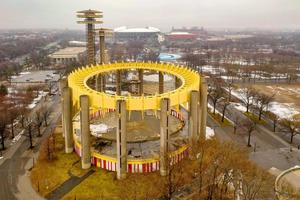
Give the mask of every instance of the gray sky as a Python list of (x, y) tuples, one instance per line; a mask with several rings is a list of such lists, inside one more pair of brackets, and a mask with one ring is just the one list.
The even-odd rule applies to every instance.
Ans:
[(186, 26), (202, 26), (210, 28), (263, 28), (267, 29), (300, 28), (300, 0), (0, 0), (0, 29), (21, 28), (60, 28), (79, 29), (83, 27), (76, 24), (75, 11), (91, 8), (101, 10), (104, 12), (105, 27), (116, 27), (124, 25), (131, 27), (139, 27), (152, 26), (160, 28), (165, 31), (170, 29), (173, 26), (177, 27)]

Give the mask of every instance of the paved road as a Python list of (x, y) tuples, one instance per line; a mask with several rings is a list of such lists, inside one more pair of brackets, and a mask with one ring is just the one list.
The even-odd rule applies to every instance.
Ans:
[(48, 101), (50, 108), (54, 111), (50, 117), (50, 125), (42, 130), (43, 136), (40, 138), (35, 138), (35, 148), (32, 150), (29, 149), (29, 142), (27, 137), (23, 136), (18, 142), (18, 143), (11, 147), (5, 155), (5, 159), (0, 164), (0, 175), (1, 179), (0, 184), (0, 199), (7, 200), (23, 199), (26, 200), (35, 200), (42, 199), (32, 188), (29, 179), (28, 174), (28, 170), (32, 167), (33, 159), (37, 157), (38, 153), (39, 146), (44, 139), (46, 139), (56, 125), (60, 117), (59, 103), (59, 96), (55, 95), (51, 101)]

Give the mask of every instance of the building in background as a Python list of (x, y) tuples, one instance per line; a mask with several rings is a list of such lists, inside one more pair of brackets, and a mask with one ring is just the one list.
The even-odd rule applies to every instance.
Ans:
[(197, 39), (198, 37), (197, 35), (192, 33), (186, 32), (172, 32), (166, 35), (166, 40), (169, 41), (193, 41)]
[(77, 62), (79, 61), (81, 57), (83, 57), (86, 52), (86, 47), (69, 47), (62, 49), (55, 52), (48, 56), (50, 57), (53, 64), (56, 65), (65, 65), (71, 63)]
[(171, 31), (172, 32), (186, 32), (196, 35), (200, 38), (206, 38), (208, 34), (206, 30), (202, 27), (201, 28), (197, 27), (186, 28), (186, 27), (179, 28), (175, 28), (173, 27)]
[(114, 31), (115, 41), (119, 42), (136, 41), (145, 41), (143, 42), (152, 41), (158, 41), (160, 36), (161, 31), (157, 28), (152, 27), (140, 28), (128, 28), (124, 26), (114, 29)]
[(69, 41), (68, 43), (70, 47), (86, 47), (87, 43), (83, 41)]
[(56, 83), (60, 79), (60, 75), (53, 70), (47, 70), (43, 71), (34, 71), (22, 72), (17, 76), (12, 76), (11, 79), (11, 84), (18, 87), (38, 86), (41, 86), (46, 85), (50, 83)]

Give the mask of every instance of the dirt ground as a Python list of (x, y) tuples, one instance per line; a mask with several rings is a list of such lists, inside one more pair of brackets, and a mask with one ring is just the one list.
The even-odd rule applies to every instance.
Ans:
[(274, 100), (280, 103), (293, 103), (298, 107), (300, 108), (300, 84), (276, 84), (264, 85), (258, 84), (256, 85), (252, 85), (253, 87), (263, 93), (268, 95), (275, 94), (274, 98), (276, 99)]

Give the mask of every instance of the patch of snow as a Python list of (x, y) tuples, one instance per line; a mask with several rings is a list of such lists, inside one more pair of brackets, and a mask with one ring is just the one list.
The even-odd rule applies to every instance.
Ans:
[(230, 76), (221, 76), (222, 79), (227, 80), (238, 80), (241, 78)]
[(23, 134), (25, 130), (22, 130), (19, 134), (14, 137), (10, 145), (12, 145), (17, 142), (19, 141)]
[(18, 74), (23, 75), (27, 75), (32, 73), (30, 72), (21, 72)]
[(243, 95), (241, 90), (232, 90), (231, 93), (232, 95), (241, 100), (244, 98), (244, 95)]
[[(152, 74), (150, 75), (144, 75), (144, 79), (145, 81), (154, 82), (158, 82), (159, 80), (159, 75), (157, 74)], [(167, 82), (172, 80), (172, 77), (169, 75), (165, 74), (164, 77), (164, 81), (165, 81)]]
[(215, 137), (215, 133), (213, 129), (207, 126), (206, 129), (206, 139), (211, 139), (214, 135)]
[(220, 67), (215, 67), (210, 65), (207, 65), (198, 67), (200, 71), (201, 69), (202, 71), (203, 72), (209, 73), (211, 74), (215, 74), (224, 73), (226, 70), (224, 68)]
[(91, 124), (90, 127), (91, 134), (96, 137), (101, 137), (103, 133), (107, 133), (109, 128), (108, 127), (106, 124), (100, 123), (102, 124)]
[(280, 118), (290, 118), (295, 115), (298, 114), (300, 114), (300, 109), (296, 108), (296, 107), (294, 103), (287, 103), (271, 102), (269, 105), (268, 110), (275, 114)]
[(137, 74), (132, 72), (129, 72), (127, 75), (126, 79), (130, 81), (131, 80), (138, 80), (139, 79)]
[[(116, 91), (109, 90), (105, 90), (105, 93), (111, 95), (116, 95)], [(124, 96), (128, 96), (130, 93), (127, 91), (121, 91), (121, 95)]]
[(35, 106), (36, 108), (36, 106), (42, 98), (43, 97), (45, 97), (48, 93), (49, 92), (40, 91), (39, 90), (38, 95), (37, 97), (33, 99), (32, 103), (28, 105), (29, 110), (30, 109), (33, 109)]
[(231, 102), (231, 106), (232, 105), (238, 110), (242, 112), (246, 112), (246, 110), (247, 110), (245, 106), (244, 106), (240, 103), (235, 103)]

